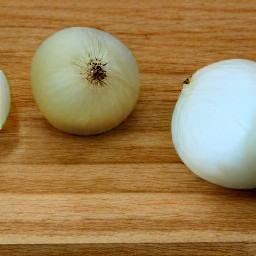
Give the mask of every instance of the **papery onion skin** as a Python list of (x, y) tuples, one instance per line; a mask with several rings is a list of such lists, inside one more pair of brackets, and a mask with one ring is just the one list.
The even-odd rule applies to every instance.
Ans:
[(2, 129), (8, 117), (10, 110), (11, 101), (11, 97), (9, 85), (6, 77), (3, 71), (1, 69), (0, 72), (0, 130)]
[(224, 187), (238, 189), (249, 189), (256, 188), (256, 63), (252, 61), (240, 59), (232, 59), (211, 64), (197, 71), (192, 77), (189, 84), (185, 84), (174, 110), (171, 127), (172, 127), (172, 139), (177, 152), (180, 157), (190, 170), (200, 177), (210, 182)]
[[(101, 133), (109, 130), (115, 127), (125, 120), (134, 108), (138, 99), (140, 86), (138, 65), (132, 53), (123, 43), (113, 36), (103, 31), (91, 28), (71, 27), (57, 32), (44, 41), (35, 53), (32, 64), (31, 77), (32, 88), (34, 97), (39, 108), (47, 120), (55, 127), (65, 132), (80, 135), (89, 135)], [(102, 72), (96, 76), (94, 72), (98, 72), (96, 62), (100, 62)]]

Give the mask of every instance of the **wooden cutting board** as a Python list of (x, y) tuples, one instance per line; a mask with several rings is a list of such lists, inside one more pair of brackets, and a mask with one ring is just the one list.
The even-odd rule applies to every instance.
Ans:
[[(174, 149), (170, 134), (170, 119), (184, 80), (199, 68), (216, 61), (231, 58), (256, 59), (256, 4), (255, 0), (239, 1), (168, 0), (148, 1), (117, 1), (113, 0), (63, 1), (0, 0), (0, 68), (5, 71), (12, 89), (12, 107), (8, 122), (0, 134), (0, 231), (1, 255), (64, 255), (80, 255), (86, 252), (91, 255), (256, 255), (256, 190), (238, 191), (218, 187), (202, 180), (191, 173), (181, 162)], [(139, 63), (141, 75), (141, 94), (136, 108), (127, 120), (114, 130), (97, 136), (83, 137), (69, 135), (60, 132), (47, 123), (37, 108), (32, 96), (30, 84), (30, 72), (32, 56), (42, 40), (56, 31), (71, 26), (86, 26), (99, 28), (115, 35), (131, 48)]]

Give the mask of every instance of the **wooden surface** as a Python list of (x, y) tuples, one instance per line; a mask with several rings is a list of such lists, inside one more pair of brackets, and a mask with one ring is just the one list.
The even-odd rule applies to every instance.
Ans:
[[(0, 68), (5, 71), (12, 89), (12, 109), (7, 123), (0, 135), (0, 231), (1, 255), (79, 255), (86, 251), (88, 255), (237, 255), (256, 255), (256, 190), (240, 191), (225, 189), (208, 183), (193, 175), (181, 162), (174, 149), (170, 134), (170, 118), (183, 81), (197, 69), (215, 61), (230, 58), (241, 58), (256, 59), (256, 0), (222, 1), (189, 0), (179, 1), (162, 0), (152, 1), (113, 1), (62, 1), (0, 0)], [(45, 121), (34, 102), (30, 86), (30, 70), (33, 53), (42, 41), (56, 30), (71, 26), (88, 26), (103, 29), (117, 36), (132, 49), (139, 63), (141, 74), (141, 94), (136, 109), (128, 119), (114, 130), (98, 136), (82, 137), (65, 134), (56, 130)]]

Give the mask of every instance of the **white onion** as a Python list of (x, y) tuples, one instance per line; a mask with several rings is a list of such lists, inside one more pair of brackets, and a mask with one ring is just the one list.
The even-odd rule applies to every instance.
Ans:
[(2, 129), (5, 123), (9, 113), (10, 109), (11, 100), (10, 89), (8, 83), (8, 82), (4, 73), (1, 69), (0, 71), (0, 130)]
[(36, 52), (33, 59), (31, 77), (33, 94), (38, 105), (41, 111), (48, 121), (55, 127), (63, 131), (80, 135), (89, 135), (104, 132), (120, 124), (130, 113), (133, 109), (137, 101), (139, 93), (139, 76), (138, 67), (135, 59), (131, 52), (123, 43), (113, 36), (105, 32), (96, 29), (90, 28), (73, 27), (59, 31), (51, 36), (43, 42)]
[(208, 181), (227, 188), (246, 189), (256, 188), (256, 63), (252, 61), (240, 59), (232, 59), (215, 63), (198, 70), (190, 79), (189, 84), (185, 84), (174, 110), (172, 121), (172, 136), (175, 147), (180, 157), (187, 166), (196, 174), (200, 177)]

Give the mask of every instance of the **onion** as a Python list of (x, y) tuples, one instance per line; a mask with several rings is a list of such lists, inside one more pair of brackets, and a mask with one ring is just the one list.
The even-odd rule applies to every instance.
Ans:
[(191, 78), (187, 80), (182, 91), (175, 108), (172, 119), (172, 134), (173, 142), (178, 153), (183, 162), (198, 176), (208, 181), (227, 188), (244, 189), (256, 188), (256, 63), (252, 61), (240, 59), (232, 59), (215, 63), (198, 70)]
[(137, 63), (132, 53), (123, 43), (113, 36), (105, 32), (96, 29), (90, 28), (73, 27), (58, 31), (43, 42), (36, 52), (32, 64), (31, 79), (33, 94), (40, 110), (48, 121), (55, 127), (65, 132), (81, 135), (89, 135), (104, 132), (120, 124), (132, 111), (138, 99), (139, 93), (139, 75)]
[(0, 130), (2, 129), (6, 121), (9, 114), (11, 101), (10, 89), (8, 83), (8, 82), (4, 73), (1, 69), (0, 72)]

